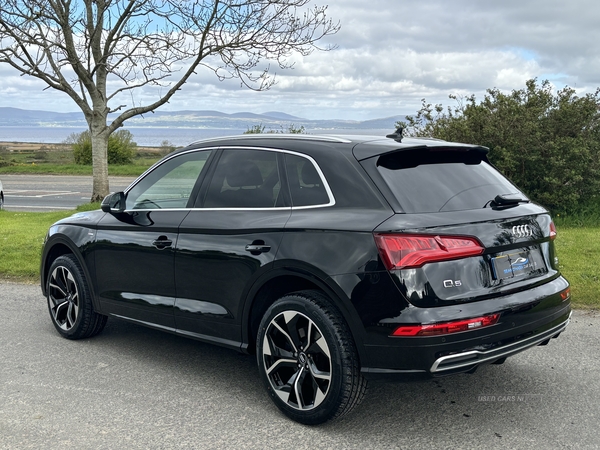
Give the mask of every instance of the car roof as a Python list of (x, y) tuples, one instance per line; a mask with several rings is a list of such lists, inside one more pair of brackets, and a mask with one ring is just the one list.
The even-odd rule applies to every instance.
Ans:
[(212, 138), (196, 141), (179, 151), (189, 150), (195, 148), (226, 145), (240, 145), (256, 147), (266, 147), (284, 149), (291, 145), (296, 149), (304, 142), (327, 144), (334, 147), (338, 150), (352, 152), (356, 159), (360, 160), (395, 151), (423, 149), (452, 150), (473, 150), (488, 153), (488, 148), (475, 145), (450, 142), (431, 138), (408, 138), (396, 139), (373, 135), (332, 135), (269, 133), (264, 134), (247, 134)]

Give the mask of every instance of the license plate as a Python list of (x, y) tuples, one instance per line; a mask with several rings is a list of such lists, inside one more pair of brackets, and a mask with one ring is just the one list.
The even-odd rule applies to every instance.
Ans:
[(499, 256), (492, 259), (492, 266), (495, 279), (501, 279), (512, 278), (524, 275), (536, 269), (536, 262), (532, 260), (529, 250), (516, 253)]

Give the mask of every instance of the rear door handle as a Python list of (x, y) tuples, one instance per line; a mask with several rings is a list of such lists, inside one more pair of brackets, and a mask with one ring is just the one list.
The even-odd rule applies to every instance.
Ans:
[(257, 240), (253, 242), (252, 243), (245, 246), (245, 250), (249, 252), (254, 255), (258, 255), (262, 253), (269, 252), (272, 246), (266, 245), (265, 246), (265, 242), (261, 240)]
[(171, 247), (172, 243), (172, 241), (165, 236), (159, 236), (158, 239), (153, 241), (152, 244), (155, 247), (160, 250), (165, 249), (163, 248)]

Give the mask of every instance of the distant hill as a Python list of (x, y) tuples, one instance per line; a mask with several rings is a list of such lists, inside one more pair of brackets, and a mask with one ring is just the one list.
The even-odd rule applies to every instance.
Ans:
[(63, 113), (43, 111), (33, 110), (26, 110), (8, 107), (0, 107), (0, 126), (16, 126), (20, 125), (27, 126), (34, 126), (39, 123), (60, 122), (84, 121), (83, 114), (81, 113)]
[(272, 111), (263, 113), (261, 114), (264, 116), (272, 117), (278, 119), (294, 121), (298, 121), (307, 120), (292, 115), (280, 112)]
[[(259, 124), (274, 130), (285, 129), (292, 124), (296, 127), (303, 126), (307, 129), (324, 131), (346, 129), (351, 130), (388, 129), (392, 131), (396, 122), (405, 118), (401, 115), (364, 121), (342, 120), (335, 119), (325, 120), (314, 120), (297, 117), (286, 113), (274, 111), (259, 114), (248, 112), (241, 112), (230, 114), (208, 110), (197, 111), (189, 110), (182, 111), (158, 111), (129, 119), (126, 123), (126, 127), (208, 128), (219, 129), (245, 129)], [(86, 125), (82, 112), (64, 113), (22, 109), (6, 107), (0, 107), (0, 126), (47, 127), (85, 127)]]

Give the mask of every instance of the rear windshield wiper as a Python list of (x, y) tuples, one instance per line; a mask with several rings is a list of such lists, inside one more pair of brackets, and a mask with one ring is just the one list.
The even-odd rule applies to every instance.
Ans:
[(482, 208), (486, 208), (489, 204), (492, 208), (506, 208), (515, 206), (521, 203), (528, 203), (531, 201), (525, 198), (519, 194), (515, 193), (509, 194), (499, 194), (493, 199), (487, 202)]

